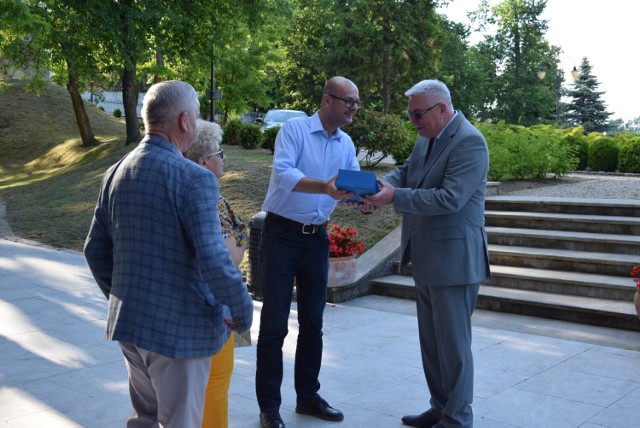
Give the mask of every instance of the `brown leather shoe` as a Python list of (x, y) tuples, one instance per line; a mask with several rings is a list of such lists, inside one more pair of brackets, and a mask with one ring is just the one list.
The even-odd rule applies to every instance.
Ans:
[(438, 423), (440, 418), (431, 409), (418, 415), (413, 415), (403, 416), (401, 420), (405, 425), (418, 428), (432, 428)]
[(343, 413), (332, 407), (323, 399), (319, 396), (300, 402), (296, 405), (296, 413), (313, 416), (328, 421), (342, 421), (344, 417)]

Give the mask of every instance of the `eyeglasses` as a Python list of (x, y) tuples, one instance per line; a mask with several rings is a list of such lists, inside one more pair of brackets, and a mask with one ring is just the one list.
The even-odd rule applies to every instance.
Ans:
[(437, 103), (431, 107), (421, 111), (416, 111), (412, 112), (408, 111), (406, 114), (406, 116), (410, 121), (413, 117), (417, 120), (421, 120), (423, 116), (436, 107), (442, 103)]
[(352, 108), (353, 106), (360, 107), (362, 102), (359, 99), (355, 100), (344, 98), (331, 94), (328, 93), (326, 94), (333, 98), (338, 99), (344, 102), (346, 107), (348, 108)]
[(218, 155), (220, 159), (224, 159), (224, 152), (223, 150), (219, 150), (219, 151), (207, 154), (201, 157), (208, 158), (212, 156)]

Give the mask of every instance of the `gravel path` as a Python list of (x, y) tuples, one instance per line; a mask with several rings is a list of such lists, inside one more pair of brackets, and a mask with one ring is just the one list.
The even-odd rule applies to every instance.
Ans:
[(640, 200), (640, 174), (617, 174), (595, 173), (572, 173), (560, 179), (502, 182), (497, 190), (500, 195), (534, 196), (549, 197), (588, 198), (621, 199), (631, 199)]

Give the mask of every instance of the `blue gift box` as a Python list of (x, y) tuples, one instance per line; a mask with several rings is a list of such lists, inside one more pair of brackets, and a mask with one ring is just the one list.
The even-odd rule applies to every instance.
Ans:
[(364, 195), (371, 195), (379, 192), (379, 187), (375, 173), (368, 171), (360, 171), (339, 169), (336, 182), (336, 187), (341, 190), (346, 190), (354, 193), (355, 197), (344, 201), (345, 202), (353, 202), (362, 203), (358, 197)]

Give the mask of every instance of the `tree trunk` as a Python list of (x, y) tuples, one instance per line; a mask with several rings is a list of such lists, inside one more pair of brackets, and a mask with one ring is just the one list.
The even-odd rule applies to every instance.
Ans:
[(95, 137), (91, 126), (90, 121), (85, 109), (82, 97), (78, 88), (78, 83), (79, 79), (77, 75), (73, 75), (69, 72), (67, 88), (70, 95), (77, 124), (81, 138), (83, 147), (89, 147), (97, 144), (99, 142)]
[(122, 91), (126, 125), (126, 133), (127, 135), (125, 145), (136, 144), (141, 141), (142, 137), (140, 132), (140, 128), (138, 123), (137, 108), (139, 89), (136, 83), (136, 66), (134, 61), (131, 66), (125, 64), (122, 80)]
[(383, 63), (382, 89), (382, 110), (385, 114), (389, 113), (391, 100), (391, 93), (390, 82), (391, 80), (389, 66), (390, 60), (389, 55), (385, 52)]
[[(164, 68), (165, 62), (164, 60), (162, 47), (159, 41), (156, 48), (156, 63), (158, 67), (163, 68)], [(154, 84), (159, 83), (163, 80), (161, 76), (155, 75), (153, 81)]]

